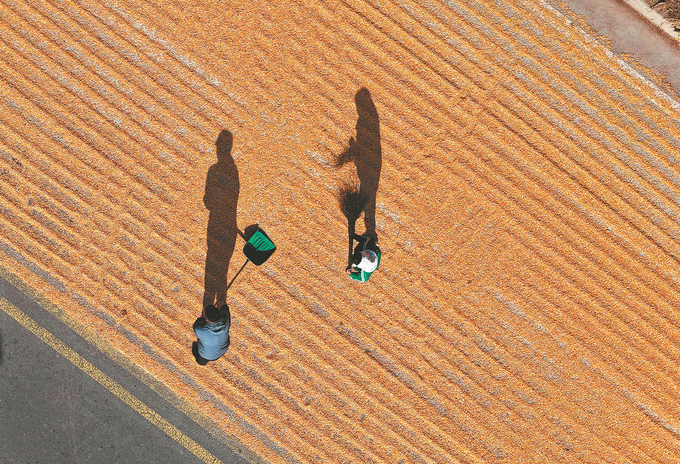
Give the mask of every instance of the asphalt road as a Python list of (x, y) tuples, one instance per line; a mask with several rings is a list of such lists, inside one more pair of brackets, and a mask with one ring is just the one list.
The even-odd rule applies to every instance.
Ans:
[(57, 463), (175, 463), (189, 464), (205, 462), (205, 456), (211, 456), (225, 463), (239, 464), (248, 462), (242, 455), (214, 437), (184, 414), (4, 279), (0, 277), (0, 293), (8, 302), (116, 382), (121, 389), (129, 392), (202, 448), (198, 456), (152, 423), (64, 356), (59, 353), (5, 311), (0, 311), (0, 464)]
[(647, 20), (643, 16), (621, 0), (567, 0), (563, 3), (559, 0), (549, 0), (550, 5), (563, 12), (562, 4), (566, 5), (575, 14), (585, 18), (586, 23), (599, 36), (604, 36), (609, 40), (612, 51), (617, 54), (628, 54), (638, 64), (656, 71), (665, 76), (663, 80), (673, 91), (676, 95), (680, 95), (680, 44), (667, 34)]

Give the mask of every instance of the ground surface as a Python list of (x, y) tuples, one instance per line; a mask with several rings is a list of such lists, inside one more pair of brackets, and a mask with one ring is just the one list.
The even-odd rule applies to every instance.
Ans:
[[(544, 3), (507, 0), (494, 2), (228, 2), (92, 2), (6, 2), (0, 9), (0, 146), (2, 265), (63, 310), (63, 316), (133, 362), (269, 462), (674, 462), (680, 453), (678, 274), (680, 193), (678, 105)], [(193, 361), (191, 326), (215, 282), (233, 276), (243, 262), (236, 231), (258, 222), (278, 245), (277, 253), (259, 268), (249, 265), (229, 292), (233, 326), (230, 352), (205, 368)], [(339, 181), (355, 176), (377, 188), (375, 218), (384, 262), (366, 285), (346, 278), (346, 225), (334, 198)], [(335, 156), (347, 150), (352, 136), (364, 154), (339, 170), (331, 166)], [(223, 142), (214, 144), (223, 129), (233, 133), (232, 165)]]
[[(0, 311), (0, 410), (0, 463), (6, 464), (49, 463), (53, 464), (96, 463), (137, 463), (198, 464), (203, 462), (199, 456), (212, 456), (226, 464), (244, 464), (248, 462), (234, 445), (236, 452), (215, 438), (199, 425), (114, 363), (92, 345), (88, 343), (6, 280), (0, 276), (0, 294), (4, 300), (0, 304), (4, 310), (7, 304), (22, 308), (23, 313), (65, 343), (72, 350), (70, 356), (63, 356), (4, 311)], [(105, 388), (71, 361), (79, 355), (98, 367), (100, 374), (116, 379), (119, 391), (125, 389), (162, 417), (174, 424), (202, 448), (200, 455), (192, 454), (179, 440), (175, 440)]]

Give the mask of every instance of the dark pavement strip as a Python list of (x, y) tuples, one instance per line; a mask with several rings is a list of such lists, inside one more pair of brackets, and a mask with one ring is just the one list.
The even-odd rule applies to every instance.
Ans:
[(254, 457), (248, 450), (234, 443), (235, 451), (215, 437), (72, 330), (5, 279), (0, 276), (0, 295), (10, 303), (137, 398), (201, 447), (200, 458), (122, 401), (93, 378), (56, 351), (4, 311), (0, 311), (0, 464), (43, 463), (201, 463), (210, 455), (225, 463), (241, 464), (249, 462), (243, 456)]

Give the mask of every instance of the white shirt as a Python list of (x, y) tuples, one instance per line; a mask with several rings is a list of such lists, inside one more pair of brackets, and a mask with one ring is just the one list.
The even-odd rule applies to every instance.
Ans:
[(368, 273), (375, 271), (378, 265), (378, 259), (377, 255), (374, 251), (370, 250), (364, 250), (360, 253), (362, 254), (362, 259), (360, 263), (356, 267)]

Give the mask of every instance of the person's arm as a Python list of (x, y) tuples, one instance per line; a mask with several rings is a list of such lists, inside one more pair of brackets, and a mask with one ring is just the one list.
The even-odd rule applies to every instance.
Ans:
[(206, 324), (206, 320), (204, 316), (200, 316), (195, 322), (193, 325), (194, 332), (197, 328), (199, 328), (204, 327)]
[(366, 250), (367, 249), (371, 250), (375, 252), (378, 250), (378, 247), (376, 242), (374, 238), (370, 237), (366, 240), (365, 246), (364, 244)]
[(375, 246), (375, 241), (370, 236), (353, 234), (353, 239), (357, 241), (361, 245), (363, 246), (363, 249), (370, 248), (371, 248), (371, 245)]
[(220, 308), (220, 310), (221, 318), (226, 319), (226, 320), (230, 326), (230, 322), (231, 324), (230, 311), (229, 307), (225, 302)]

